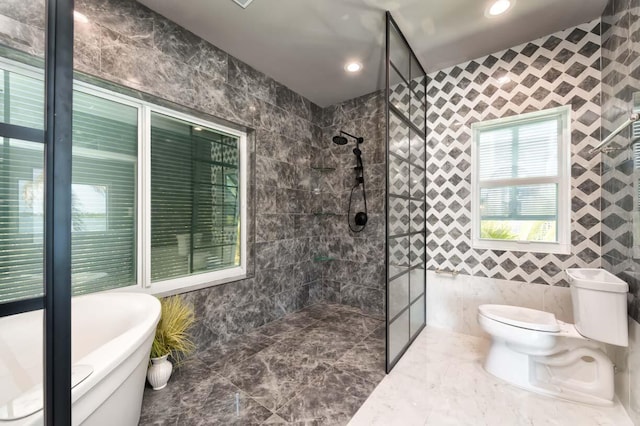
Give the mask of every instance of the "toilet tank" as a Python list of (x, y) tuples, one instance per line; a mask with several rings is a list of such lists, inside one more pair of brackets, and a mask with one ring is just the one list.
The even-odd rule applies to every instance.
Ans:
[(602, 269), (575, 268), (565, 270), (570, 284), (576, 330), (583, 336), (593, 340), (620, 346), (628, 346), (628, 333), (627, 302), (628, 284), (614, 275)]

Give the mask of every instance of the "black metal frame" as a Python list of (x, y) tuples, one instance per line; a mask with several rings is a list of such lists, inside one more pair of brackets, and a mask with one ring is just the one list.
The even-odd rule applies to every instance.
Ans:
[(44, 296), (0, 304), (0, 317), (44, 309), (44, 421), (47, 426), (63, 426), (71, 424), (71, 208), (72, 119), (74, 0), (48, 0), (46, 6), (45, 98), (46, 102), (45, 131), (0, 122), (0, 137), (18, 139), (45, 144), (45, 223)]
[[(386, 371), (388, 374), (411, 345), (416, 338), (409, 336), (409, 341), (394, 359), (389, 359), (389, 344), (390, 340), (389, 331), (390, 320), (389, 315), (389, 285), (390, 279), (388, 275), (389, 261), (388, 241), (390, 237), (388, 215), (389, 182), (388, 163), (390, 154), (389, 145), (389, 121), (391, 111), (416, 133), (423, 138), (425, 145), (425, 157), (424, 166), (413, 165), (425, 170), (424, 184), (426, 190), (426, 140), (427, 128), (423, 132), (409, 120), (405, 119), (404, 114), (389, 102), (390, 96), (390, 76), (392, 65), (390, 57), (390, 33), (392, 25), (410, 52), (410, 61), (415, 60), (425, 77), (424, 121), (426, 126), (427, 121), (426, 82), (426, 72), (418, 60), (416, 55), (389, 11), (386, 11), (385, 37), (386, 47), (386, 61), (385, 114), (387, 130), (385, 140), (385, 159), (387, 170), (387, 178), (385, 184), (387, 218), (385, 225), (385, 270), (387, 271), (386, 280), (385, 302), (386, 330), (385, 337), (386, 341), (385, 360)], [(426, 287), (427, 277), (425, 264), (424, 273), (424, 280), (425, 286), (423, 294), (409, 301), (409, 305), (396, 315), (396, 318), (411, 307), (415, 301), (424, 296), (424, 304), (425, 322), (416, 333), (415, 337), (426, 327)], [(411, 91), (415, 93), (404, 77), (399, 73)], [(426, 244), (426, 223), (423, 230), (423, 235)], [(412, 199), (413, 198), (399, 196), (398, 198)], [(426, 263), (426, 247), (425, 249), (425, 261)], [(409, 271), (416, 268), (409, 267)], [(410, 165), (412, 163), (407, 159)]]
[(47, 17), (47, 47), (45, 61), (46, 72), (45, 77), (46, 96), (45, 199), (45, 354), (44, 360), (45, 384), (44, 415), (45, 425), (71, 425), (71, 222), (72, 126), (74, 0), (48, 0)]

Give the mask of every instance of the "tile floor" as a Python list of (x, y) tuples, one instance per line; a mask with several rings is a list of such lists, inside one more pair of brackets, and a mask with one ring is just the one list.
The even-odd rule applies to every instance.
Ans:
[(631, 422), (620, 404), (607, 408), (594, 407), (553, 399), (516, 388), (491, 376), (482, 369), (482, 361), (489, 342), (485, 339), (426, 327), (389, 375), (385, 377), (349, 423), (350, 426), (397, 425), (405, 426), (418, 425), (494, 426), (537, 425), (588, 426), (593, 425), (632, 426)]
[(176, 371), (165, 389), (157, 391), (146, 387), (140, 425), (231, 425), (290, 424), (345, 425), (384, 376), (384, 325), (383, 320), (364, 315), (359, 310), (341, 305), (315, 305), (264, 326), (221, 346), (214, 347), (192, 358)]

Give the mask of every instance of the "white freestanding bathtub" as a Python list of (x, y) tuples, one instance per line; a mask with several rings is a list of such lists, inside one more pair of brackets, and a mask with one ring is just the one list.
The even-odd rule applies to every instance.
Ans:
[[(151, 345), (160, 315), (160, 303), (155, 297), (143, 294), (119, 292), (73, 297), (72, 302), (72, 419), (73, 425), (116, 425), (120, 426), (137, 425), (139, 420), (146, 373)], [(43, 311), (37, 311), (0, 318), (0, 426), (43, 425), (42, 396), (43, 366)]]

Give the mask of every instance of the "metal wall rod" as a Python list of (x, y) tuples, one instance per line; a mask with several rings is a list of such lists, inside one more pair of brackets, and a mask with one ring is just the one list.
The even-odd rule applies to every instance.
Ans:
[(459, 271), (454, 269), (453, 270), (449, 270), (437, 268), (435, 271), (436, 274), (449, 274), (455, 277), (456, 276), (459, 274)]
[(45, 244), (44, 279), (45, 283), (44, 340), (44, 378), (45, 388), (44, 419), (47, 426), (71, 426), (71, 239), (72, 116), (74, 0), (47, 0), (47, 17), (45, 70), (46, 106), (45, 147)]
[(634, 123), (640, 119), (640, 114), (634, 113), (622, 124), (616, 129), (608, 136), (598, 145), (594, 148), (590, 150), (590, 153), (594, 153), (599, 151), (603, 148), (607, 146), (616, 136), (630, 125)]

